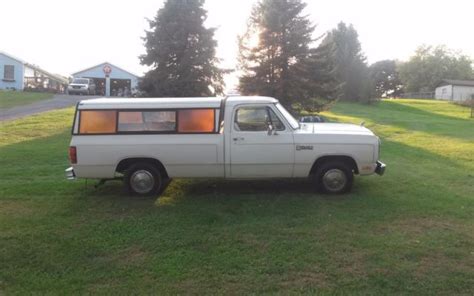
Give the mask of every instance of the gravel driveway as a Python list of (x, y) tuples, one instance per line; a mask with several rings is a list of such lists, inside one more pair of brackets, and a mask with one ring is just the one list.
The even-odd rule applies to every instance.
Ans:
[(15, 107), (5, 110), (0, 110), (0, 121), (6, 121), (16, 119), (27, 116), (47, 111), (64, 108), (76, 105), (80, 101), (89, 99), (98, 98), (98, 96), (85, 96), (55, 95), (52, 99), (43, 101), (36, 102), (28, 105), (21, 106)]

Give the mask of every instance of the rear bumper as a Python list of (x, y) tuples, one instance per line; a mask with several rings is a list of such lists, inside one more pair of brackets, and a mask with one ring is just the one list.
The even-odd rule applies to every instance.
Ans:
[(377, 161), (376, 164), (377, 165), (375, 171), (375, 173), (381, 176), (384, 175), (386, 167), (386, 164), (380, 161)]
[(69, 167), (69, 168), (65, 170), (65, 174), (67, 179), (70, 180), (75, 180), (76, 178), (76, 177), (73, 167)]

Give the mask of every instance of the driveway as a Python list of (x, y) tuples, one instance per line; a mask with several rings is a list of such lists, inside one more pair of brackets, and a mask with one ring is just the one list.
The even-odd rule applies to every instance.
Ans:
[(27, 116), (47, 111), (64, 108), (76, 105), (79, 101), (96, 98), (100, 96), (85, 96), (55, 95), (52, 99), (43, 101), (36, 102), (28, 105), (20, 106), (5, 110), (1, 110), (0, 121), (6, 121), (16, 119)]

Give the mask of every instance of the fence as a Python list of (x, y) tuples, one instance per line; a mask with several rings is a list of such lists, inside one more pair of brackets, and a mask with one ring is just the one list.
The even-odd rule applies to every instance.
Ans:
[(422, 99), (434, 99), (435, 97), (435, 92), (413, 92), (411, 93), (404, 93), (400, 95), (400, 98), (405, 98)]

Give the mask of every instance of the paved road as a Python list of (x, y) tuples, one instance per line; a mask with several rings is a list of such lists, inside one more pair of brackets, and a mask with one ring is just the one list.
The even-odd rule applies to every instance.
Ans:
[(15, 107), (5, 110), (0, 110), (0, 121), (6, 121), (16, 119), (27, 116), (51, 110), (59, 109), (68, 107), (76, 105), (79, 101), (88, 99), (97, 98), (97, 96), (78, 96), (60, 95), (56, 95), (51, 99), (37, 102), (27, 105)]

